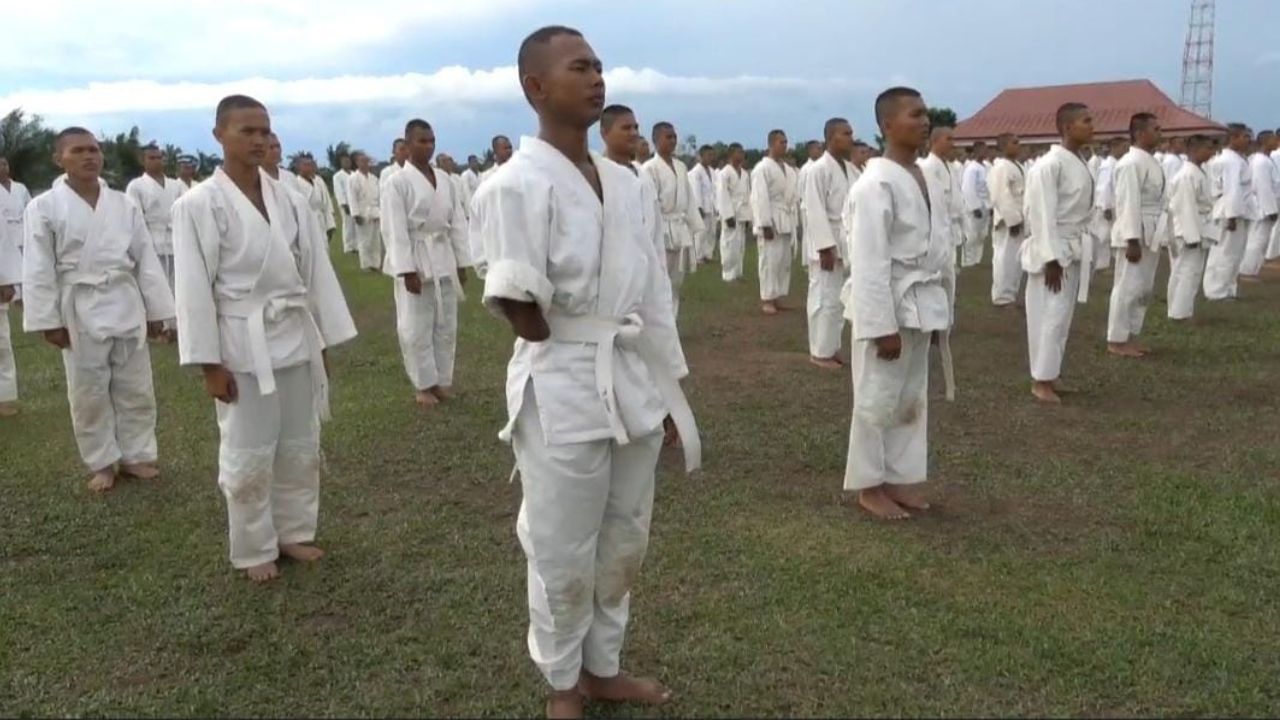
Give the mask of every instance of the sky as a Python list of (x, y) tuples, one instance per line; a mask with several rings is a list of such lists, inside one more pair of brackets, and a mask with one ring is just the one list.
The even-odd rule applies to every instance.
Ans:
[[(21, 26), (5, 34), (8, 52), (0, 82), (0, 115), (16, 107), (41, 115), (54, 127), (76, 124), (111, 135), (138, 124), (144, 139), (213, 153), (212, 108), (226, 93), (248, 93), (265, 102), (287, 153), (303, 149), (320, 155), (331, 142), (346, 141), (381, 160), (409, 118), (423, 117), (436, 128), (439, 150), (461, 158), (484, 150), (495, 133), (514, 137), (534, 131), (534, 120), (516, 81), (515, 53), (522, 38), (540, 25), (563, 24), (581, 29), (605, 64), (608, 100), (636, 108), (642, 127), (664, 119), (701, 142), (734, 141), (762, 148), (768, 130), (782, 127), (793, 141), (818, 137), (827, 117), (848, 117), (860, 138), (873, 138), (872, 100), (885, 87), (904, 83), (921, 90), (930, 105), (952, 107), (963, 120), (1007, 87), (1148, 78), (1177, 101), (1190, 0), (654, 0), (624, 4), (574, 0), (118, 0), (108, 14), (98, 0), (31, 0), (23, 3)], [(1220, 121), (1243, 121), (1256, 128), (1280, 126), (1280, 0), (1220, 0), (1217, 13), (1213, 117)]]

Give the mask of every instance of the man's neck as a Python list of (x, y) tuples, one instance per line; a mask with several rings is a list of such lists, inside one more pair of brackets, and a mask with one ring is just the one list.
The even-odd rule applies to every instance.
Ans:
[(68, 175), (66, 183), (74, 192), (91, 205), (95, 205), (100, 193), (100, 185), (97, 177), (82, 179)]
[(162, 185), (166, 179), (162, 171), (153, 173), (148, 171), (146, 175)]
[(659, 153), (659, 156), (666, 164), (671, 165), (673, 164), (673, 153)]
[(851, 162), (851, 156), (843, 156), (839, 154), (829, 151), (827, 151), (826, 155), (829, 155), (833, 158), (843, 163), (847, 163)]
[(1152, 145), (1139, 143), (1135, 143), (1134, 146), (1140, 149), (1149, 154), (1153, 154), (1155, 147)]
[(417, 169), (425, 175), (429, 177), (433, 176), (435, 170), (432, 166), (429, 158), (421, 161), (417, 160), (411, 158), (409, 162)]
[(607, 147), (606, 148), (606, 157), (610, 160), (625, 167), (630, 167), (632, 163), (631, 155), (629, 151), (615, 151)]
[(910, 168), (915, 166), (915, 160), (918, 148), (910, 146), (890, 143), (885, 147), (885, 157), (905, 167)]
[(254, 190), (260, 187), (261, 180), (258, 168), (252, 164), (238, 161), (228, 158), (224, 163), (221, 169), (236, 186), (243, 190)]
[(776, 163), (781, 166), (785, 166), (786, 164), (784, 160), (785, 156), (785, 152), (784, 154), (775, 155), (771, 154), (767, 156)]
[(540, 117), (538, 138), (555, 148), (573, 163), (578, 164), (584, 164), (590, 161), (590, 153), (587, 136), (588, 127), (575, 127), (563, 124), (554, 124)]
[(5, 177), (0, 177), (0, 185), (3, 185), (8, 190), (11, 186), (11, 178), (7, 176), (3, 176)]

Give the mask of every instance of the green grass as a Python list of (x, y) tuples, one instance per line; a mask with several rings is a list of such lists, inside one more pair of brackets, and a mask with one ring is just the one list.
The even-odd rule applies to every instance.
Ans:
[[(626, 665), (672, 684), (678, 701), (658, 713), (627, 707), (595, 709), (618, 715), (1274, 715), (1280, 708), (1280, 645), (1274, 640), (1280, 609), (1280, 448), (1275, 388), (1280, 380), (1280, 284), (1247, 287), (1241, 303), (1202, 305), (1199, 327), (1173, 327), (1158, 302), (1149, 314), (1152, 359), (1114, 360), (1103, 353), (1107, 276), (1077, 316), (1064, 378), (1077, 392), (1056, 410), (1029, 401), (1023, 317), (990, 307), (987, 270), (962, 274), (956, 339), (958, 403), (944, 403), (935, 371), (931, 424), (931, 465), (938, 508), (908, 525), (870, 522), (840, 492), (850, 407), (849, 378), (807, 365), (803, 311), (765, 319), (756, 311), (754, 280), (728, 287), (710, 270), (688, 280), (682, 324), (693, 377), (686, 384), (705, 436), (706, 469), (692, 480), (680, 476), (677, 456), (662, 462), (650, 557), (636, 593)], [(335, 352), (335, 421), (324, 429), (325, 475), (320, 540), (330, 555), (315, 567), (285, 566), (282, 582), (256, 588), (232, 572), (226, 559), (225, 510), (217, 485), (214, 411), (193, 374), (176, 366), (174, 348), (154, 347), (163, 482), (125, 484), (105, 499), (88, 496), (69, 425), (61, 363), (33, 337), (16, 337), (23, 415), (0, 426), (0, 715), (510, 715), (539, 714), (543, 687), (525, 652), (524, 564), (513, 530), (520, 489), (507, 483), (512, 456), (495, 438), (505, 416), (502, 387), (511, 336), (479, 307), (475, 283), (461, 318), (457, 401), (429, 417), (417, 412), (399, 360), (389, 280), (357, 272), (348, 255), (337, 261), (362, 336)], [(796, 270), (792, 307), (803, 307), (804, 275)]]

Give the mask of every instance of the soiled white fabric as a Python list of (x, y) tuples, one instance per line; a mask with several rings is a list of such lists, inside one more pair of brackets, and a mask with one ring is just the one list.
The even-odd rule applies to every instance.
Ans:
[[(1115, 265), (1115, 276), (1110, 301), (1107, 340), (1112, 343), (1126, 343), (1141, 333), (1144, 325), (1146, 310), (1152, 300), (1160, 249), (1168, 244), (1166, 182), (1163, 169), (1151, 154), (1136, 145), (1117, 164), (1114, 172), (1115, 194), (1115, 221), (1112, 228), (1111, 243)], [(1130, 240), (1138, 240), (1141, 247), (1141, 260), (1136, 263), (1127, 260), (1125, 250)]]
[(27, 187), (23, 183), (10, 179), (8, 187), (0, 183), (0, 240), (7, 238), (14, 246), (21, 248), (24, 242), (23, 219), (26, 207), (31, 202), (31, 196)]
[(182, 193), (182, 184), (175, 179), (164, 177), (158, 180), (145, 174), (129, 182), (126, 188), (126, 195), (137, 204), (142, 211), (148, 232), (151, 237), (154, 249), (172, 293), (174, 282), (174, 276), (172, 232), (172, 205)]
[(100, 194), (93, 208), (65, 182), (34, 199), (26, 208), (23, 268), (24, 298), (24, 328), (28, 333), (67, 328), (72, 348), (62, 351), (73, 425), (82, 460), (94, 472), (120, 461), (131, 463), (155, 461), (155, 407), (148, 350), (145, 342), (147, 321), (166, 321), (174, 316), (174, 302), (141, 212), (133, 201), (100, 181)]
[(962, 178), (962, 195), (964, 211), (964, 242), (961, 253), (961, 267), (970, 267), (981, 264), (987, 239), (991, 231), (991, 203), (987, 179), (989, 174), (988, 165), (971, 160), (965, 163)]
[(675, 314), (678, 319), (681, 287), (686, 274), (695, 270), (697, 265), (696, 249), (705, 228), (695, 203), (687, 169), (678, 158), (673, 157), (669, 163), (656, 155), (642, 166), (656, 190), (661, 214), (661, 222), (666, 252), (666, 264), (673, 295), (672, 301)]
[(309, 180), (301, 176), (294, 176), (293, 181), (293, 187), (303, 199), (310, 211), (314, 215), (317, 227), (324, 233), (328, 233), (336, 228), (335, 215), (329, 190), (323, 179), (318, 175)]
[(1171, 183), (1180, 171), (1187, 161), (1187, 157), (1174, 153), (1165, 153), (1160, 161), (1161, 166), (1165, 174), (1167, 183)]
[[(513, 444), (525, 492), (517, 529), (528, 560), (530, 614), (529, 651), (553, 689), (574, 688), (582, 668), (603, 675), (615, 674), (627, 619), (627, 596), (644, 556), (662, 419), (678, 410), (659, 387), (672, 387), (687, 371), (675, 324), (669, 280), (644, 223), (645, 207), (639, 180), (622, 168), (593, 154), (603, 195), (603, 202), (573, 163), (555, 148), (539, 139), (524, 137), (518, 154), (478, 190), (472, 206), (472, 233), (480, 236), (491, 267), (485, 280), (485, 304), (494, 311), (501, 299), (537, 303), (553, 329), (551, 339), (536, 343), (517, 338), (507, 373), (508, 422), (498, 437)], [(697, 427), (681, 430), (690, 469), (697, 468)], [(604, 331), (591, 342), (584, 342), (580, 325)]]
[(383, 260), (383, 243), (381, 229), (381, 185), (378, 179), (371, 173), (356, 171), (351, 176), (348, 182), (348, 194), (353, 221), (356, 248), (361, 269), (368, 270), (381, 269)]
[(1210, 180), (1202, 168), (1194, 163), (1186, 161), (1171, 181), (1169, 195), (1171, 269), (1167, 290), (1168, 317), (1172, 319), (1186, 319), (1193, 316), (1195, 299), (1199, 291), (1207, 257), (1207, 249), (1216, 243), (1221, 228), (1211, 220), (1213, 201), (1210, 191)]
[(470, 214), (470, 203), (481, 182), (481, 173), (478, 172), (468, 167), (461, 175), (464, 193), (463, 197), (464, 207), (469, 218)]
[(1016, 302), (1022, 276), (1020, 254), (1022, 241), (1025, 236), (1023, 209), (1025, 186), (1025, 175), (1022, 167), (1006, 158), (997, 158), (988, 177), (988, 187), (993, 210), (992, 304), (999, 306), (1008, 305)]
[[(1023, 268), (1028, 274), (1025, 294), (1030, 373), (1035, 381), (1050, 382), (1058, 379), (1077, 299), (1083, 303), (1087, 298), (1086, 280), (1091, 273), (1089, 257), (1092, 253), (1094, 241), (1089, 232), (1095, 191), (1093, 178), (1083, 158), (1056, 143), (1028, 174), (1025, 195), (1025, 214), (1029, 236), (1023, 244), (1022, 257)], [(1063, 268), (1062, 289), (1055, 293), (1045, 285), (1045, 265), (1055, 261)]]
[[(751, 219), (751, 174), (742, 168), (728, 164), (718, 172), (716, 194), (717, 210), (722, 226), (720, 232), (720, 249), (722, 272), (722, 279), (727, 282), (742, 279), (745, 248), (746, 228)], [(734, 227), (728, 227), (728, 219), (734, 219)]]
[[(1114, 172), (1118, 159), (1108, 155), (1100, 164), (1096, 177), (1094, 195), (1094, 219), (1092, 232), (1094, 240), (1094, 247), (1092, 253), (1094, 271), (1110, 267), (1110, 242), (1115, 209)], [(1105, 218), (1108, 212), (1112, 213), (1112, 221)]]
[[(382, 216), (386, 230), (387, 256), (385, 270), (394, 279), (397, 314), (397, 332), (407, 373), (417, 391), (452, 383), (454, 354), (456, 347), (458, 287), (455, 283), (459, 270), (472, 266), (467, 230), (467, 221), (457, 189), (443, 172), (435, 172), (435, 184), (415, 165), (409, 163), (386, 184), (382, 197)], [(404, 286), (404, 275), (417, 274), (422, 282), (422, 295), (431, 294), (431, 298), (413, 297)]]
[[(1225, 148), (1216, 159), (1216, 163), (1209, 176), (1219, 190), (1211, 217), (1222, 226), (1221, 241), (1209, 250), (1203, 284), (1205, 297), (1211, 301), (1237, 297), (1238, 291), (1238, 275), (1245, 250), (1251, 221), (1257, 214), (1257, 204), (1252, 181), (1252, 174), (1245, 159), (1231, 148)], [(1228, 222), (1235, 220), (1235, 231), (1229, 230)]]
[(699, 162), (690, 169), (688, 175), (693, 192), (694, 202), (702, 221), (702, 232), (695, 236), (696, 254), (698, 261), (709, 261), (714, 259), (716, 244), (717, 211), (716, 190), (716, 170)]
[(379, 179), (380, 183), (384, 183), (388, 181), (408, 163), (403, 164), (393, 161), (383, 168), (379, 174)]
[[(874, 158), (850, 191), (847, 210), (850, 276), (843, 293), (846, 317), (851, 320), (854, 345), (852, 363), (854, 395), (849, 448), (844, 487), (850, 490), (893, 484), (917, 483), (926, 480), (927, 450), (927, 387), (929, 342), (934, 331), (941, 334), (944, 349), (953, 318), (951, 293), (954, 287), (953, 247), (947, 228), (950, 222), (941, 188), (926, 182), (923, 188), (910, 171), (891, 160)], [(891, 362), (877, 357), (875, 339), (896, 334), (902, 338), (902, 355)]]
[[(12, 402), (18, 399), (18, 390), (15, 357), (12, 349), (10, 325), (7, 303), (0, 303), (0, 403)], [(22, 256), (18, 244), (19, 240), (8, 227), (3, 216), (3, 207), (0, 207), (0, 287), (9, 286), (16, 290), (22, 286)], [(21, 224), (12, 226), (20, 230)]]
[[(851, 176), (849, 163), (828, 153), (813, 162), (806, 182), (803, 207), (806, 229), (803, 240), (804, 258), (809, 275), (807, 304), (809, 347), (811, 358), (833, 358), (841, 349), (844, 320), (840, 296), (846, 275), (847, 239), (843, 216), (849, 194)], [(835, 256), (835, 267), (831, 270), (821, 269), (820, 251), (829, 251)]]
[(326, 240), (316, 218), (299, 195), (259, 171), (265, 216), (219, 167), (211, 178), (183, 196), (174, 207), (180, 364), (186, 365), (220, 365), (235, 374), (239, 400), (229, 405), (216, 401), (220, 434), (218, 482), (227, 500), (231, 559), (234, 567), (247, 567), (276, 559), (278, 542), (305, 542), (313, 539), (318, 508), (319, 458), (319, 423), (327, 419), (329, 385), (321, 351), (355, 337), (356, 331), (328, 256)]
[(1280, 211), (1280, 170), (1268, 155), (1256, 151), (1249, 159), (1249, 168), (1254, 194), (1254, 204), (1244, 253), (1240, 264), (1239, 275), (1257, 276), (1261, 271), (1264, 260), (1268, 258), (1268, 250), (1275, 225), (1275, 217)]
[[(792, 247), (798, 223), (799, 199), (798, 175), (796, 169), (766, 156), (760, 160), (752, 171), (751, 184), (751, 204), (754, 233), (757, 239), (760, 293), (761, 300), (767, 302), (775, 301), (789, 294), (793, 253)], [(773, 231), (773, 240), (766, 239), (763, 232), (767, 227)]]
[(358, 253), (358, 245), (353, 214), (350, 210), (351, 204), (349, 185), (351, 178), (357, 171), (347, 171), (341, 169), (334, 173), (332, 178), (334, 198), (338, 207), (338, 212), (341, 216), (341, 225), (344, 253)]
[(931, 153), (917, 162), (929, 183), (939, 188), (943, 194), (949, 220), (948, 229), (953, 244), (958, 249), (964, 242), (963, 224), (964, 208), (961, 186), (961, 174), (957, 172), (955, 164), (944, 160), (936, 154)]

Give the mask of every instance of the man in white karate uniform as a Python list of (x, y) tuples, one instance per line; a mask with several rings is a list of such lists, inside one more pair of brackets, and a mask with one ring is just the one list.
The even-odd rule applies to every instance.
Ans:
[(946, 127), (938, 127), (931, 130), (929, 154), (917, 161), (927, 181), (941, 192), (949, 221), (947, 229), (953, 244), (953, 254), (957, 254), (963, 242), (963, 201), (961, 195), (960, 176), (955, 173), (950, 160), (955, 155), (954, 142), (954, 128)]
[(1111, 267), (1111, 235), (1115, 214), (1114, 172), (1117, 163), (1128, 152), (1129, 143), (1127, 138), (1112, 138), (1107, 145), (1107, 154), (1100, 164), (1096, 176), (1094, 206), (1092, 264), (1094, 271)]
[[(1265, 260), (1269, 263), (1280, 259), (1280, 218), (1278, 221), (1272, 223), (1272, 230), (1271, 235), (1265, 255)], [(1277, 177), (1280, 177), (1280, 128), (1272, 132), (1275, 137), (1276, 149), (1270, 153), (1270, 157), (1273, 163)]]
[(734, 142), (728, 146), (728, 163), (718, 171), (716, 192), (717, 212), (722, 225), (720, 232), (720, 250), (722, 278), (725, 282), (735, 282), (742, 279), (747, 229), (751, 220), (751, 174), (743, 168), (745, 153), (741, 144)]
[(1160, 141), (1161, 127), (1155, 114), (1137, 113), (1130, 120), (1131, 149), (1117, 164), (1114, 172), (1115, 194), (1115, 219), (1111, 237), (1115, 275), (1110, 301), (1106, 348), (1110, 354), (1125, 357), (1143, 357), (1150, 351), (1136, 340), (1143, 330), (1147, 308), (1152, 300), (1160, 250), (1167, 242), (1167, 188), (1163, 168), (1152, 154)]
[(998, 154), (988, 178), (988, 187), (993, 213), (992, 245), (993, 249), (991, 298), (994, 306), (1009, 306), (1015, 304), (1019, 293), (1023, 272), (1021, 262), (1021, 247), (1024, 237), (1024, 213), (1025, 171), (1018, 161), (1022, 151), (1018, 136), (1006, 133), (997, 137), (996, 144)]
[(63, 129), (55, 138), (55, 158), (66, 176), (26, 208), (23, 264), (24, 330), (42, 333), (45, 340), (62, 351), (73, 428), (82, 460), (93, 474), (88, 487), (98, 493), (114, 487), (117, 463), (121, 474), (148, 480), (159, 476), (155, 431), (156, 409), (146, 337), (158, 337), (165, 321), (174, 317), (173, 299), (140, 208), (124, 194), (111, 189), (101, 179), (103, 156), (95, 136), (80, 127)]
[(698, 149), (699, 161), (689, 173), (694, 199), (694, 204), (703, 223), (703, 229), (696, 237), (697, 245), (695, 249), (696, 259), (700, 264), (714, 260), (716, 245), (716, 231), (718, 224), (716, 205), (715, 176), (715, 150), (709, 145), (703, 145)]
[(1269, 155), (1278, 148), (1277, 137), (1271, 130), (1264, 130), (1257, 134), (1255, 151), (1249, 158), (1249, 168), (1255, 200), (1256, 210), (1250, 219), (1245, 251), (1242, 257), (1239, 273), (1240, 277), (1248, 281), (1258, 281), (1280, 210), (1280, 169)]
[(11, 177), (11, 169), (8, 159), (0, 154), (0, 236), (8, 235), (15, 246), (20, 249), (24, 241), (23, 220), (25, 210), (32, 197), (26, 185)]
[(8, 315), (9, 303), (20, 298), (22, 271), (23, 215), (31, 197), (25, 185), (10, 177), (10, 166), (6, 157), (0, 154), (0, 417), (8, 417), (18, 414), (18, 392), (14, 354), (12, 349), (10, 323)]
[(1219, 230), (1211, 218), (1214, 202), (1210, 188), (1210, 181), (1202, 166), (1212, 157), (1213, 147), (1208, 138), (1202, 135), (1194, 135), (1186, 143), (1188, 157), (1172, 180), (1169, 191), (1170, 240), (1171, 268), (1167, 289), (1168, 317), (1176, 321), (1188, 320), (1193, 316), (1196, 296), (1199, 292), (1206, 261), (1208, 247), (1216, 243)]
[(327, 239), (332, 239), (336, 226), (335, 216), (332, 199), (329, 190), (322, 177), (318, 176), (316, 162), (311, 155), (300, 155), (296, 162), (298, 173), (294, 180), (293, 187), (303, 199), (313, 215), (318, 226)]
[(670, 411), (680, 428), (689, 470), (697, 469), (700, 457), (696, 427), (677, 382), (687, 371), (676, 329), (664, 261), (643, 229), (644, 204), (640, 184), (631, 173), (589, 152), (587, 136), (604, 107), (604, 80), (599, 60), (577, 31), (555, 27), (538, 30), (522, 43), (517, 66), (525, 95), (538, 113), (539, 138), (523, 137), (519, 154), (480, 188), (473, 203), (472, 230), (481, 234), (491, 264), (485, 283), (484, 304), (509, 322), (518, 337), (508, 369), (507, 398), (509, 420), (499, 437), (512, 443), (524, 493), (516, 529), (528, 560), (529, 652), (553, 691), (546, 706), (548, 718), (582, 718), (585, 699), (662, 704), (671, 696), (659, 682), (632, 677), (620, 670), (620, 656), (628, 620), (629, 596), (646, 552), (663, 417)]
[(370, 160), (367, 154), (358, 150), (354, 155), (356, 170), (351, 175), (348, 181), (348, 193), (355, 231), (355, 240), (361, 269), (370, 272), (381, 272), (383, 260), (383, 243), (380, 224), (381, 212), (380, 208), (381, 188), (380, 181), (370, 170)]
[(492, 138), (491, 143), (491, 148), (494, 164), (489, 168), (481, 173), (481, 184), (498, 171), (498, 169), (504, 165), (512, 158), (514, 151), (511, 141), (504, 135), (497, 135)]
[(338, 156), (339, 169), (332, 175), (332, 181), (334, 198), (340, 210), (342, 221), (341, 226), (343, 242), (343, 253), (354, 254), (358, 252), (353, 219), (350, 208), (349, 181), (352, 174), (352, 159), (347, 153), (343, 153)]
[(469, 213), (470, 201), (473, 197), (481, 182), (481, 163), (479, 157), (475, 155), (469, 155), (468, 160), (467, 169), (463, 171), (461, 176), (465, 193), (464, 196), (464, 204)]
[(808, 339), (811, 363), (823, 369), (839, 369), (845, 366), (840, 354), (845, 323), (841, 295), (846, 276), (846, 238), (843, 217), (852, 177), (849, 160), (853, 150), (853, 128), (845, 118), (830, 118), (824, 126), (825, 151), (822, 157), (806, 166), (811, 168), (805, 183), (803, 208), (805, 216), (804, 257), (809, 276), (807, 303)]
[(641, 167), (652, 158), (652, 149), (648, 140), (642, 136), (636, 146), (636, 164)]
[(785, 161), (788, 147), (787, 135), (781, 130), (775, 129), (768, 134), (768, 154), (758, 162), (752, 172), (751, 183), (751, 202), (754, 234), (757, 238), (760, 293), (763, 314), (776, 315), (782, 308), (780, 300), (789, 294), (793, 251), (792, 247), (798, 222), (799, 199), (798, 172)]
[(270, 140), (266, 161), (263, 166), (264, 171), (273, 179), (283, 184), (288, 192), (298, 192), (295, 186), (296, 178), (295, 173), (283, 166), (283, 149), (278, 137), (272, 132)]
[[(605, 156), (631, 172), (641, 183), (643, 205), (646, 211), (643, 216), (645, 235), (652, 238), (655, 248), (661, 257), (665, 258), (666, 242), (661, 208), (656, 187), (650, 175), (634, 165), (635, 149), (640, 138), (639, 124), (631, 108), (621, 105), (610, 105), (603, 110), (600, 117), (601, 135), (605, 145)], [(477, 238), (472, 238), (474, 247)]]
[(408, 148), (403, 138), (398, 138), (393, 141), (392, 150), (392, 155), (389, 163), (380, 171), (379, 178), (380, 183), (385, 183), (393, 176), (403, 168), (408, 158)]
[(991, 204), (987, 179), (989, 174), (988, 161), (988, 149), (985, 143), (979, 141), (974, 144), (969, 160), (965, 163), (962, 178), (962, 196), (964, 208), (964, 243), (961, 250), (961, 267), (972, 267), (981, 263), (984, 253), (985, 245), (991, 231)]
[(403, 361), (419, 407), (427, 410), (450, 398), (453, 383), (457, 332), (457, 307), (466, 277), (465, 268), (472, 266), (467, 233), (467, 223), (460, 196), (447, 174), (430, 166), (435, 147), (435, 133), (427, 122), (415, 118), (406, 125), (405, 137), (410, 159), (382, 190), (381, 211), (387, 255), (384, 271), (394, 279), (397, 332)]
[(652, 127), (652, 138), (658, 154), (642, 166), (656, 188), (660, 208), (669, 280), (672, 290), (672, 304), (677, 320), (679, 316), (680, 295), (685, 275), (696, 270), (696, 242), (705, 229), (695, 202), (687, 168), (674, 154), (679, 140), (673, 125), (667, 122), (659, 122)]
[(1182, 137), (1175, 137), (1170, 140), (1169, 150), (1160, 161), (1167, 180), (1171, 183), (1188, 159), (1187, 151), (1186, 138)]
[(1227, 145), (1222, 151), (1210, 176), (1218, 191), (1212, 216), (1221, 228), (1221, 240), (1209, 250), (1203, 284), (1206, 300), (1215, 301), (1236, 298), (1238, 293), (1238, 276), (1246, 245), (1251, 219), (1257, 215), (1257, 204), (1249, 165), (1244, 156), (1252, 140), (1252, 131), (1245, 125), (1234, 123), (1228, 125)]
[(197, 163), (196, 159), (190, 156), (182, 156), (178, 161), (178, 174), (177, 179), (179, 187), (179, 196), (193, 188), (197, 183), (196, 179)]
[(278, 577), (277, 561), (281, 555), (304, 563), (318, 560), (324, 553), (314, 545), (319, 510), (320, 424), (330, 416), (327, 349), (355, 337), (356, 331), (328, 255), (326, 238), (303, 199), (272, 179), (263, 167), (270, 135), (270, 119), (263, 104), (244, 96), (229, 96), (218, 103), (214, 133), (226, 160), (210, 179), (182, 196), (174, 209), (180, 364), (202, 368), (206, 393), (214, 399), (220, 438), (218, 483), (227, 503), (230, 562), (253, 581), (264, 582)]
[(1033, 395), (1043, 403), (1061, 403), (1056, 386), (1061, 373), (1063, 359), (1077, 300), (1085, 301), (1091, 272), (1086, 264), (1094, 243), (1090, 231), (1095, 195), (1094, 182), (1080, 151), (1092, 141), (1094, 131), (1092, 114), (1084, 104), (1066, 103), (1056, 112), (1056, 123), (1062, 143), (1053, 145), (1028, 174), (1025, 195), (1025, 214), (1029, 235), (1023, 246), (1023, 268), (1028, 274), (1025, 297), (1029, 362)]
[(163, 269), (172, 293), (174, 278), (171, 209), (181, 193), (181, 187), (177, 181), (164, 175), (164, 158), (160, 148), (153, 144), (144, 147), (139, 152), (144, 174), (130, 181), (126, 187), (126, 194), (141, 210), (157, 257)]
[(929, 183), (915, 161), (920, 150), (929, 144), (930, 124), (926, 106), (918, 91), (899, 87), (880, 93), (875, 102), (875, 116), (885, 143), (885, 157), (868, 161), (866, 171), (849, 192), (847, 209), (850, 276), (844, 291), (845, 313), (852, 323), (853, 341), (851, 360), (854, 400), (844, 490), (858, 490), (858, 504), (877, 518), (892, 520), (909, 518), (911, 512), (930, 508), (918, 485), (927, 481), (928, 369), (931, 340), (936, 338), (943, 351), (948, 397), (952, 396), (948, 334), (952, 324), (953, 252), (942, 188)]

